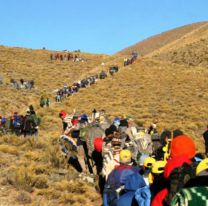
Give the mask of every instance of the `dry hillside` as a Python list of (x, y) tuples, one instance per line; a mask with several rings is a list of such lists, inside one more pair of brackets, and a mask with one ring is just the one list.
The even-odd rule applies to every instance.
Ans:
[[(202, 23), (184, 27), (183, 32), (179, 29), (170, 40), (168, 35), (162, 37), (160, 46), (152, 48), (156, 51), (151, 50), (150, 45), (159, 45), (153, 38), (152, 43), (148, 43), (146, 53), (153, 52), (149, 56), (139, 59), (133, 64), (122, 68), (123, 58), (119, 53), (113, 56), (79, 53), (87, 61), (81, 62), (70, 62), (50, 61), (49, 56), (52, 51), (40, 50), (32, 50), (17, 48), (0, 47), (0, 75), (4, 77), (5, 84), (0, 87), (1, 100), (0, 105), (0, 114), (9, 115), (15, 111), (24, 114), (28, 105), (33, 104), (38, 114), (42, 119), (38, 141), (28, 138), (18, 137), (11, 135), (0, 136), (0, 202), (2, 206), (11, 205), (48, 206), (63, 205), (78, 206), (82, 205), (91, 206), (101, 205), (100, 193), (96, 192), (95, 185), (87, 183), (79, 178), (77, 173), (71, 168), (66, 166), (66, 162), (60, 154), (57, 140), (61, 132), (61, 122), (58, 116), (59, 111), (63, 109), (70, 112), (75, 108), (79, 111), (91, 112), (93, 108), (100, 109), (105, 109), (112, 119), (117, 115), (127, 114), (136, 121), (147, 126), (154, 120), (158, 120), (158, 128), (160, 132), (163, 128), (173, 129), (180, 128), (187, 134), (194, 138), (199, 152), (204, 151), (201, 136), (208, 121), (207, 113), (208, 89), (207, 84), (208, 72), (205, 58), (201, 63), (189, 64), (179, 62), (182, 52), (191, 46), (196, 54), (207, 55), (203, 41), (207, 42), (207, 25)], [(107, 70), (108, 65), (118, 64), (120, 68), (119, 72), (114, 76), (98, 82), (89, 88), (83, 89), (78, 93), (58, 104), (53, 101), (53, 90), (62, 87), (64, 82), (71, 83), (81, 78), (102, 70)], [(9, 82), (10, 78), (18, 79), (35, 79), (35, 89), (29, 91), (23, 90), (17, 91), (12, 89)], [(50, 108), (39, 108), (39, 98), (43, 93), (51, 97), (52, 103)], [(172, 60), (171, 53), (174, 49), (180, 51), (176, 62)], [(192, 54), (192, 62), (198, 62), (198, 56)], [(105, 62), (105, 66), (101, 66), (101, 62)]]
[(202, 26), (195, 30), (194, 30), (181, 38), (163, 47), (149, 55), (153, 56), (158, 59), (165, 61), (167, 61), (179, 64), (184, 64), (188, 66), (199, 66), (208, 68), (208, 23), (207, 23)]
[(170, 43), (180, 38), (194, 30), (205, 24), (207, 22), (199, 22), (201, 23), (196, 23), (188, 25), (183, 26), (169, 31), (165, 32), (162, 33), (146, 39), (123, 50), (118, 53), (120, 54), (127, 55), (131, 54), (132, 51), (136, 51), (141, 55), (143, 56), (148, 54)]

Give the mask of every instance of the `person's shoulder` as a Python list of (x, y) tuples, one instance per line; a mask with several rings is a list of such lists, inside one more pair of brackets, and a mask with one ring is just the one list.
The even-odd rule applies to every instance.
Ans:
[(203, 133), (203, 137), (204, 136), (208, 135), (208, 130), (207, 130)]

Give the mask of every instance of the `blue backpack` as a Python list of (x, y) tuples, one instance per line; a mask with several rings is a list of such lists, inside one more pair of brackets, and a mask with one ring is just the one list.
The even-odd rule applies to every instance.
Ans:
[(6, 122), (6, 118), (4, 117), (2, 117), (1, 122), (1, 123), (3, 126)]
[(14, 129), (15, 128), (19, 128), (21, 125), (21, 117), (19, 116), (15, 116), (13, 122)]
[(134, 201), (135, 192), (136, 190), (145, 186), (146, 186), (146, 182), (145, 184), (143, 177), (137, 172), (134, 172), (125, 178), (124, 184), (121, 186), (122, 188), (119, 193), (118, 193), (116, 189), (109, 185), (106, 185), (104, 190), (103, 199), (103, 206), (131, 206), (133, 201)]

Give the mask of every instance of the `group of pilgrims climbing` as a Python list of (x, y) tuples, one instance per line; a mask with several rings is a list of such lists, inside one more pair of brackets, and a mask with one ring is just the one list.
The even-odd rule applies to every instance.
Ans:
[(196, 154), (196, 147), (194, 141), (180, 130), (177, 129), (173, 131), (165, 130), (160, 134), (157, 130), (157, 122), (152, 123), (149, 128), (145, 128), (140, 125), (137, 125), (133, 119), (124, 115), (120, 118), (116, 117), (111, 122), (104, 110), (99, 112), (94, 109), (90, 116), (83, 112), (79, 114), (75, 111), (70, 114), (63, 110), (59, 114), (63, 124), (63, 132), (59, 139), (60, 149), (65, 156), (68, 164), (75, 168), (79, 173), (89, 173), (97, 175), (99, 190), (103, 198), (103, 206), (168, 206), (194, 206), (198, 205), (203, 206), (207, 205), (208, 183), (208, 158), (203, 154)]
[(36, 136), (37, 138), (38, 134), (39, 126), (41, 121), (40, 117), (37, 115), (32, 105), (30, 105), (26, 111), (26, 113), (24, 114), (19, 114), (18, 112), (14, 112), (12, 115), (8, 116), (0, 116), (0, 135), (9, 134), (14, 134), (18, 136), (25, 136), (23, 137), (30, 136)]
[[(125, 115), (121, 117), (115, 117), (112, 121), (103, 110), (97, 112), (95, 108), (89, 116), (83, 112), (79, 114), (75, 111), (71, 113), (61, 110), (59, 116), (63, 123), (62, 133), (59, 139), (60, 151), (65, 157), (68, 164), (81, 174), (92, 174), (96, 176), (97, 184), (103, 200), (103, 206), (197, 206), (207, 206), (208, 188), (208, 153), (208, 129), (203, 135), (205, 142), (205, 154), (196, 154), (196, 147), (193, 139), (177, 129), (173, 131), (165, 130), (159, 133), (157, 129), (157, 121), (154, 122), (147, 128), (137, 124), (132, 118)], [(13, 115), (5, 117), (0, 115), (0, 134), (13, 133), (18, 136), (22, 135), (27, 136), (37, 136), (40, 123), (40, 119), (31, 105), (27, 110), (25, 115), (21, 115), (16, 112)], [(76, 82), (69, 86), (65, 83), (64, 87), (56, 91), (56, 101), (59, 102), (64, 98), (72, 95), (78, 92), (81, 88), (85, 88), (93, 84), (99, 79), (104, 79), (108, 76), (104, 70), (99, 73)], [(64, 54), (51, 54), (51, 60), (73, 60), (74, 57)], [(135, 61), (138, 55), (137, 53), (132, 53), (132, 57), (124, 59), (124, 66), (131, 64)], [(40, 102), (40, 107), (49, 107), (50, 101), (48, 97), (42, 96)], [(112, 75), (118, 71), (118, 66), (109, 67), (109, 73)], [(15, 88), (17, 81), (12, 80), (11, 83)], [(21, 85), (26, 85), (25, 81), (20, 80)], [(4, 81), (0, 79), (0, 84)], [(30, 85), (34, 86), (34, 82)]]
[(124, 58), (124, 66), (127, 66), (134, 63), (134, 62), (138, 57), (138, 53), (135, 51), (134, 50), (131, 54), (131, 56), (127, 58)]
[[(77, 93), (80, 89), (89, 87), (90, 86), (94, 84), (99, 80), (104, 79), (107, 77), (107, 71), (106, 73), (103, 69), (101, 72), (95, 75), (92, 75), (81, 80), (79, 80), (75, 82), (71, 85), (68, 85), (65, 83), (63, 88), (59, 89), (54, 92), (56, 92), (55, 99), (56, 102), (60, 102), (65, 98)], [(120, 71), (119, 70), (118, 66), (111, 66), (109, 69), (109, 73), (112, 77), (116, 72)]]
[(22, 89), (29, 89), (29, 90), (33, 88), (34, 88), (34, 80), (30, 80), (20, 79), (18, 83), (18, 81), (14, 79), (10, 79), (10, 81), (12, 88), (19, 89), (17, 90)]
[(50, 60), (54, 60), (65, 61), (73, 61), (75, 62), (84, 61), (84, 59), (80, 57), (76, 54), (74, 55), (71, 53), (63, 53), (65, 54), (61, 53), (51, 53), (50, 56)]

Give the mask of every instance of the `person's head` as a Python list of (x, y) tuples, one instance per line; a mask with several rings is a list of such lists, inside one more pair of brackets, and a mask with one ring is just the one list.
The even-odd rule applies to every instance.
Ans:
[(101, 153), (102, 151), (103, 140), (102, 137), (97, 137), (95, 138), (93, 144), (94, 142), (94, 148), (96, 152)]
[(119, 155), (120, 163), (123, 164), (130, 164), (132, 161), (132, 156), (131, 151), (127, 149), (122, 149), (124, 150), (121, 150)]
[(167, 130), (165, 130), (161, 133), (160, 137), (162, 145), (166, 145), (166, 144), (170, 139), (171, 141), (171, 131)]
[(28, 108), (27, 107), (26, 114), (26, 115), (30, 115), (31, 113), (30, 109)]
[(172, 140), (170, 150), (170, 155), (172, 158), (180, 156), (186, 156), (190, 159), (191, 159), (195, 156), (196, 150), (195, 144), (192, 138), (189, 137), (185, 135), (182, 135), (178, 136)]
[(116, 117), (113, 122), (114, 125), (118, 127), (120, 124), (120, 118), (118, 117)]
[(178, 136), (183, 135), (183, 132), (181, 130), (177, 129), (173, 131), (173, 138), (177, 137)]
[(67, 113), (66, 112), (62, 110), (59, 114), (59, 116), (62, 120), (63, 119), (67, 116)]

